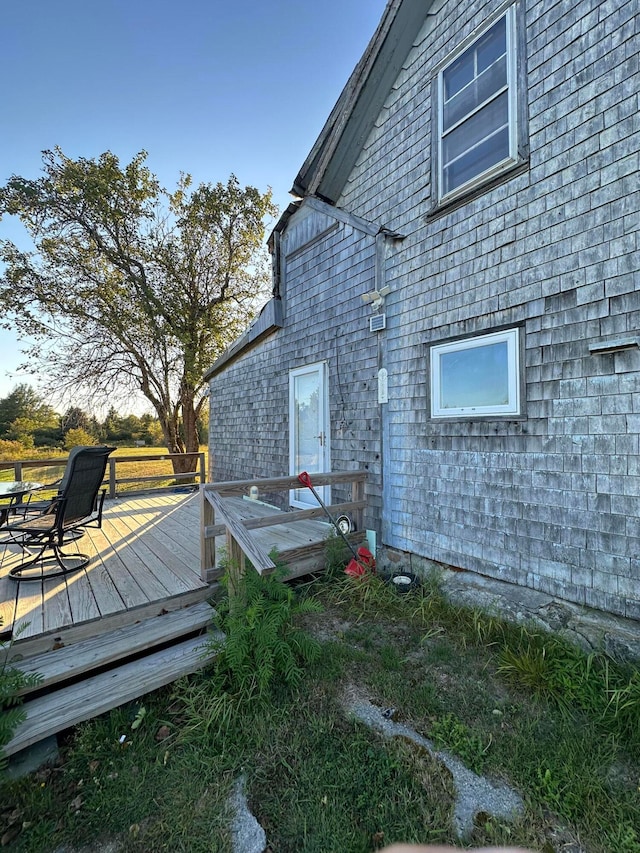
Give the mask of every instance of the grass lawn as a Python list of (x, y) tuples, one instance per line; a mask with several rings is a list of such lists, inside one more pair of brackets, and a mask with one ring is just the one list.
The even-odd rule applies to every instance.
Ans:
[[(589, 658), (554, 638), (508, 625), (486, 614), (448, 605), (434, 580), (411, 594), (400, 595), (378, 580), (364, 582), (339, 575), (296, 586), (294, 604), (250, 598), (249, 618), (228, 631), (235, 638), (219, 667), (193, 676), (77, 728), (66, 735), (58, 764), (0, 789), (2, 843), (18, 852), (79, 848), (100, 839), (117, 839), (124, 851), (230, 851), (226, 799), (236, 779), (244, 773), (250, 807), (264, 828), (272, 853), (365, 853), (396, 841), (458, 844), (452, 829), (453, 785), (448, 771), (425, 750), (404, 739), (385, 740), (345, 713), (344, 694), (357, 688), (379, 706), (396, 708), (396, 718), (458, 757), (476, 773), (506, 781), (520, 792), (525, 802), (524, 817), (510, 824), (482, 814), (465, 846), (520, 845), (548, 853), (640, 853), (640, 673), (595, 654)], [(303, 666), (287, 658), (283, 644), (300, 652), (303, 637), (280, 618), (287, 607), (310, 599), (323, 609), (294, 618), (315, 641), (319, 653)]]

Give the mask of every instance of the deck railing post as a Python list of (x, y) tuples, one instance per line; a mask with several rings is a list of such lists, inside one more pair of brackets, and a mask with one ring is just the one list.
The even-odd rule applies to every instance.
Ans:
[(200, 484), (204, 484), (206, 482), (205, 459), (205, 455), (202, 451), (199, 454), (199, 464)]
[(14, 479), (18, 481), (22, 481), (23, 477), (23, 467), (21, 461), (16, 461), (14, 464)]
[(227, 544), (229, 559), (227, 568), (228, 588), (230, 615), (234, 616), (246, 609), (246, 591), (244, 585), (244, 577), (246, 569), (245, 555), (242, 549), (227, 527)]
[(215, 509), (206, 496), (205, 484), (200, 485), (201, 509), (201, 577), (203, 581), (208, 582), (208, 571), (215, 568), (216, 557), (215, 538), (212, 536), (207, 536), (207, 528), (215, 526)]
[(108, 460), (109, 462), (109, 495), (110, 499), (116, 499), (116, 459), (112, 457)]
[[(364, 500), (364, 480), (354, 480), (352, 483), (352, 501), (356, 502)], [(364, 517), (363, 509), (358, 509), (354, 514), (355, 527), (359, 531), (363, 531)]]

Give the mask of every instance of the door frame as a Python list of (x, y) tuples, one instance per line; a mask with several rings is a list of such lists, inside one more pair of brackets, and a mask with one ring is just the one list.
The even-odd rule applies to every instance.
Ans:
[[(329, 405), (328, 376), (328, 366), (326, 361), (322, 361), (304, 365), (289, 371), (289, 470), (290, 476), (296, 476), (302, 472), (296, 470), (294, 427), (296, 422), (295, 413), (295, 378), (308, 373), (318, 373), (320, 390), (319, 397), (319, 403), (320, 407), (319, 418), (320, 429), (317, 437), (319, 441), (319, 457), (322, 465), (317, 472), (309, 471), (313, 484), (313, 473), (326, 472), (331, 470), (330, 428)], [(290, 503), (292, 507), (307, 509), (318, 505), (311, 492), (302, 488), (290, 490)], [(329, 504), (331, 500), (330, 491), (330, 486), (323, 486), (316, 489), (324, 503)], [(304, 490), (307, 494), (309, 500), (301, 500), (298, 493)]]

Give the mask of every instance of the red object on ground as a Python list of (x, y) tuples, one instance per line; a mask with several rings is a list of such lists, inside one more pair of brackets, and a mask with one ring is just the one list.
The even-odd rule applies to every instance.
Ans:
[(358, 559), (351, 559), (345, 569), (345, 574), (354, 577), (361, 577), (365, 575), (375, 573), (375, 558), (368, 548), (362, 546), (358, 548), (357, 555)]
[(368, 568), (373, 571), (375, 570), (375, 559), (372, 553), (364, 546), (360, 546), (357, 551), (358, 557), (363, 564)]
[(361, 577), (367, 573), (367, 569), (363, 565), (352, 558), (345, 568), (344, 573), (352, 577)]

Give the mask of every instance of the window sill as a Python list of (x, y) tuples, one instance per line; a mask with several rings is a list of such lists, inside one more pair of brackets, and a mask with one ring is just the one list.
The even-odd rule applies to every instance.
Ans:
[(480, 415), (476, 416), (464, 415), (456, 415), (444, 417), (429, 417), (430, 424), (447, 423), (499, 423), (503, 424), (507, 422), (520, 423), (527, 420), (527, 414), (521, 414), (517, 415), (511, 414), (505, 415)]
[(503, 172), (489, 179), (485, 182), (473, 188), (457, 197), (434, 206), (424, 218), (425, 223), (429, 223), (440, 218), (485, 194), (500, 185), (528, 171), (529, 169), (529, 158), (520, 162), (510, 167)]

